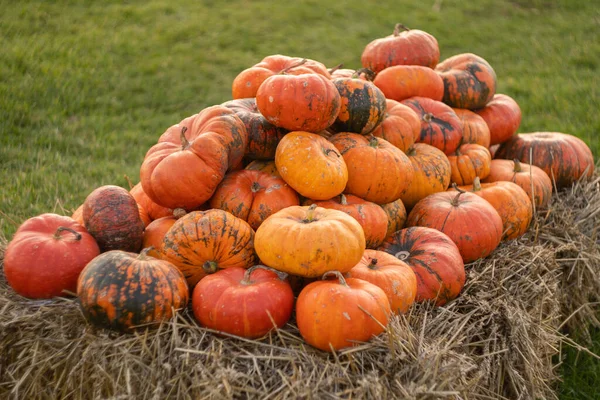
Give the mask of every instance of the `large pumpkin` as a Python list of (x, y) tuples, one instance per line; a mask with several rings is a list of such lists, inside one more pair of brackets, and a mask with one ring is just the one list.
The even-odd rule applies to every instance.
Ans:
[(510, 139), (517, 131), (520, 125), (522, 117), (521, 109), (516, 101), (507, 95), (501, 94), (495, 94), (490, 102), (484, 107), (474, 111), (484, 119), (490, 131), (490, 145), (500, 144)]
[(445, 234), (435, 229), (423, 227), (412, 227), (397, 231), (384, 242), (378, 249), (394, 256), (411, 267), (416, 275), (417, 279), (417, 290), (416, 301), (421, 302), (434, 299), (436, 305), (441, 306), (454, 299), (459, 295), (465, 283), (465, 272), (464, 263), (459, 250), (455, 243)]
[(180, 269), (191, 287), (208, 274), (213, 273), (220, 269), (232, 267), (248, 268), (255, 263), (254, 242), (254, 232), (247, 222), (223, 210), (213, 209), (207, 211), (197, 211), (191, 212), (177, 220), (164, 236), (162, 249), (163, 253), (161, 258), (172, 263)]
[(388, 223), (387, 227), (386, 238), (398, 230), (402, 229), (406, 222), (407, 216), (407, 212), (402, 200), (400, 199), (393, 202), (382, 204), (380, 205), (386, 213), (388, 217)]
[(286, 207), (299, 204), (298, 194), (281, 178), (275, 177), (265, 172), (253, 170), (241, 170), (227, 174), (216, 190), (210, 201), (210, 207), (224, 210), (248, 222), (255, 231), (265, 219), (276, 212)]
[(139, 325), (146, 325), (170, 319), (173, 315), (173, 310), (184, 308), (187, 304), (189, 296), (186, 280), (178, 269), (168, 262), (147, 256), (144, 252), (138, 254), (115, 250), (101, 254), (92, 260), (81, 273), (78, 280), (77, 293), (85, 317), (92, 323), (100, 327), (125, 331)]
[(406, 313), (415, 300), (417, 293), (417, 278), (414, 272), (409, 265), (394, 256), (382, 251), (367, 249), (359, 263), (347, 273), (347, 277), (365, 280), (381, 288), (386, 294), (390, 303), (391, 309), (394, 313)]
[(204, 278), (195, 286), (192, 296), (192, 307), (195, 318), (205, 327), (222, 332), (251, 339), (263, 336), (273, 329), (283, 327), (290, 318), (293, 310), (294, 298), (291, 286), (285, 279), (285, 274), (279, 273), (261, 265), (246, 269), (236, 267), (224, 269)]
[(280, 142), (277, 148), (275, 159), (276, 168), (283, 179), (295, 190), (303, 196), (316, 200), (326, 200), (342, 193), (348, 181), (348, 170), (343, 157), (333, 144), (326, 139), (316, 134), (300, 131), (287, 133)]
[(9, 285), (20, 295), (30, 298), (49, 298), (68, 294), (63, 291), (75, 292), (79, 275), (88, 262), (100, 254), (99, 247), (94, 239), (83, 226), (71, 218), (51, 213), (46, 213), (29, 219), (21, 224), (6, 248), (4, 255), (4, 274)]
[(416, 112), (409, 107), (394, 100), (387, 99), (386, 102), (387, 107), (385, 116), (382, 122), (372, 133), (373, 136), (384, 139), (396, 147), (405, 152), (412, 146), (417, 138), (419, 138), (421, 129), (421, 123)]
[(305, 277), (318, 277), (330, 270), (335, 269), (345, 273), (358, 263), (364, 252), (366, 246), (364, 233), (360, 224), (352, 217), (342, 211), (313, 206), (290, 206), (268, 217), (257, 230), (254, 245), (258, 256), (263, 263), (280, 271)]
[(478, 176), (481, 180), (490, 174), (491, 159), (491, 154), (487, 148), (477, 144), (464, 144), (459, 147), (454, 154), (447, 156), (451, 166), (451, 182), (460, 185), (471, 185)]
[(490, 145), (490, 130), (485, 120), (480, 116), (474, 112), (466, 109), (461, 109), (455, 108), (454, 111), (461, 121), (463, 135), (462, 138), (462, 143), (465, 144), (469, 143), (478, 144), (489, 149)]
[(102, 252), (113, 250), (120, 250), (136, 252), (141, 249), (143, 238), (144, 224), (140, 217), (137, 203), (131, 194), (124, 188), (112, 185), (105, 185), (96, 189), (89, 194), (83, 204), (82, 214), (84, 223), (87, 230), (96, 240)]
[(502, 219), (494, 207), (487, 201), (473, 193), (468, 193), (461, 190), (458, 194), (454, 192), (444, 192), (432, 194), (418, 202), (408, 215), (407, 226), (423, 226), (439, 230), (449, 236), (456, 244), (465, 263), (471, 262), (488, 256), (492, 251), (496, 249), (502, 239), (503, 227)]
[(501, 145), (495, 154), (495, 158), (504, 159), (517, 159), (525, 163), (530, 163), (544, 170), (555, 183), (558, 189), (570, 186), (582, 177), (591, 177), (594, 171), (594, 161), (592, 152), (584, 141), (572, 135), (555, 132), (536, 132), (534, 133), (522, 133), (511, 137), (511, 139)]
[(378, 73), (384, 69), (396, 65), (419, 65), (434, 68), (438, 63), (440, 56), (439, 46), (437, 40), (430, 33), (415, 29), (410, 29), (401, 24), (396, 24), (393, 34), (389, 36), (371, 41), (365, 48), (361, 56), (361, 60), (362, 66)]
[(414, 97), (401, 102), (416, 112), (421, 123), (421, 130), (417, 142), (429, 144), (441, 150), (446, 154), (452, 154), (459, 146), (462, 139), (462, 125), (460, 120), (452, 108), (441, 102), (422, 97)]
[(439, 63), (435, 69), (441, 76), (444, 82), (444, 95), (443, 102), (453, 107), (473, 110), (484, 107), (487, 103), (491, 101), (496, 91), (496, 76), (495, 72), (488, 62), (481, 57), (471, 53), (466, 53), (453, 56)]
[(429, 67), (414, 65), (395, 65), (387, 68), (379, 72), (373, 81), (374, 84), (381, 89), (386, 98), (398, 101), (401, 101), (416, 96), (430, 98), (434, 100), (441, 101), (444, 93), (444, 84), (442, 79), (439, 74)]
[(326, 274), (335, 276), (336, 280), (321, 280), (308, 284), (301, 292), (297, 299), (296, 312), (296, 319), (299, 331), (304, 340), (312, 346), (325, 351), (334, 351), (344, 348), (358, 345), (369, 340), (383, 332), (388, 323), (391, 310), (388, 298), (382, 289), (371, 283), (358, 279), (351, 278), (345, 279), (339, 271), (333, 271)]
[(535, 205), (536, 208), (546, 208), (551, 199), (552, 193), (552, 182), (548, 175), (543, 170), (538, 167), (523, 163), (518, 160), (508, 160), (496, 159), (491, 162), (490, 174), (481, 182), (488, 183), (499, 181), (509, 181), (515, 183), (524, 189), (530, 199)]
[(413, 180), (413, 167), (408, 158), (402, 151), (385, 140), (371, 135), (367, 136), (351, 133), (339, 133), (330, 138), (330, 142), (339, 150), (348, 168), (348, 181), (344, 191), (369, 201), (381, 204), (397, 200), (408, 188)]

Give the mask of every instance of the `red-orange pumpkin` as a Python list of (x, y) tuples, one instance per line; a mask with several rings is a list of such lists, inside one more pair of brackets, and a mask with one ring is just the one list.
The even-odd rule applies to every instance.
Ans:
[(414, 65), (396, 65), (384, 69), (378, 73), (373, 82), (384, 94), (386, 98), (398, 101), (401, 101), (416, 96), (430, 98), (434, 100), (441, 101), (444, 93), (444, 84), (442, 79), (439, 74), (429, 67)]
[(386, 100), (387, 109), (385, 116), (382, 122), (372, 133), (373, 136), (384, 139), (404, 152), (406, 152), (414, 143), (417, 138), (419, 138), (421, 129), (421, 123), (416, 112), (409, 107), (393, 100)]
[(491, 154), (487, 148), (477, 144), (463, 144), (454, 154), (447, 156), (451, 166), (451, 182), (460, 185), (471, 185), (478, 176), (481, 180), (490, 174), (491, 161)]
[(510, 139), (517, 131), (520, 125), (522, 117), (521, 109), (516, 101), (507, 95), (501, 94), (495, 94), (491, 101), (482, 108), (474, 111), (484, 119), (490, 131), (490, 145), (500, 144)]
[(463, 135), (462, 138), (462, 143), (465, 144), (469, 143), (478, 144), (489, 149), (490, 145), (490, 130), (485, 120), (475, 112), (465, 109), (454, 108), (455, 113), (459, 118), (461, 122)]

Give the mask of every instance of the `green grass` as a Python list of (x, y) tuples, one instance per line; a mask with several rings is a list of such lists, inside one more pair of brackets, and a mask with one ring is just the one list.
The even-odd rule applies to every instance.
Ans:
[[(438, 1), (442, 8), (437, 12), (434, 0), (418, 2), (379, 1), (375, 4), (362, 1), (335, 2), (307, 1), (284, 2), (250, 1), (152, 1), (0, 1), (0, 36), (2, 40), (0, 71), (0, 233), (10, 239), (17, 226), (27, 218), (40, 213), (77, 207), (94, 188), (107, 184), (126, 186), (125, 174), (137, 181), (144, 153), (167, 127), (205, 107), (229, 100), (231, 83), (237, 73), (268, 55), (277, 53), (318, 59), (330, 67), (342, 62), (349, 68), (359, 67), (361, 51), (370, 40), (390, 34), (395, 22), (428, 31), (438, 39), (443, 58), (462, 52), (473, 52), (487, 59), (497, 72), (499, 91), (514, 97), (523, 109), (523, 120), (520, 131), (560, 131), (578, 135), (588, 143), (597, 157), (600, 153), (600, 78), (600, 9), (596, 1), (572, 0), (485, 0), (474, 2), (454, 0)], [(579, 390), (595, 390), (595, 384), (579, 382), (562, 391), (566, 394)], [(585, 363), (590, 379), (600, 374), (599, 363)]]

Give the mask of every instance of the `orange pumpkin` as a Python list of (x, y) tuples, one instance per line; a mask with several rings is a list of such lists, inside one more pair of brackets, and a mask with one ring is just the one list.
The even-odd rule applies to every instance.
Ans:
[(348, 347), (355, 346), (367, 341), (383, 332), (388, 323), (391, 310), (389, 301), (384, 291), (371, 283), (358, 279), (351, 278), (345, 279), (339, 271), (332, 271), (325, 274), (324, 278), (330, 275), (335, 276), (336, 280), (323, 280), (310, 283), (303, 289), (298, 297), (296, 307), (296, 319), (298, 328), (302, 337), (308, 344), (321, 350), (333, 352)]
[(536, 209), (542, 208), (546, 208), (551, 199), (552, 193), (552, 182), (549, 177), (543, 170), (538, 167), (523, 163), (518, 160), (513, 161), (509, 160), (496, 159), (491, 161), (490, 175), (481, 182), (488, 183), (502, 181), (509, 181), (515, 183), (525, 190), (529, 198), (535, 205)]
[(391, 309), (394, 313), (402, 314), (407, 312), (409, 308), (415, 301), (417, 290), (417, 279), (415, 273), (409, 265), (394, 256), (382, 251), (367, 249), (359, 263), (347, 273), (346, 277), (360, 279), (369, 282), (381, 288), (385, 293), (390, 303)]
[(342, 211), (313, 206), (290, 206), (268, 217), (257, 230), (254, 245), (258, 256), (264, 264), (280, 271), (305, 277), (318, 277), (332, 269), (339, 270), (344, 273), (351, 269), (361, 258), (366, 246), (365, 237), (362, 227), (355, 219)]
[(265, 172), (272, 176), (281, 177), (278, 171), (274, 160), (255, 160), (248, 164), (245, 168), (247, 170), (253, 170)]
[(491, 160), (491, 154), (487, 148), (477, 144), (463, 144), (456, 152), (448, 157), (451, 167), (451, 182), (461, 185), (467, 185), (472, 184), (476, 177), (482, 179), (488, 176), (490, 172)]
[(130, 189), (130, 193), (134, 198), (138, 204), (138, 206), (140, 209), (140, 216), (144, 222), (147, 217), (149, 223), (145, 223), (146, 227), (151, 221), (164, 217), (171, 216), (173, 215), (173, 209), (166, 207), (161, 206), (157, 204), (149, 198), (143, 190), (141, 183), (138, 183)]
[(483, 118), (474, 112), (466, 109), (453, 108), (454, 111), (461, 121), (463, 135), (462, 138), (462, 143), (465, 144), (469, 143), (478, 144), (489, 149), (490, 145), (490, 130), (487, 124)]
[(491, 101), (487, 103), (484, 107), (474, 111), (483, 118), (490, 131), (490, 145), (500, 144), (510, 139), (517, 131), (520, 125), (522, 117), (521, 109), (516, 101), (507, 95), (501, 94), (495, 94)]
[(395, 232), (403, 228), (406, 222), (407, 216), (407, 212), (402, 200), (398, 199), (396, 201), (380, 205), (386, 213), (388, 217), (388, 222), (387, 229), (386, 238)]
[(186, 214), (185, 210), (181, 209), (174, 209), (173, 215), (159, 218), (151, 222), (144, 231), (142, 248), (148, 249), (147, 254), (152, 257), (161, 258), (164, 237), (166, 233), (179, 218)]
[(382, 122), (372, 133), (373, 136), (384, 139), (405, 153), (420, 135), (421, 125), (418, 115), (409, 107), (396, 101), (387, 99), (386, 104), (387, 110), (384, 118)]
[[(77, 222), (81, 225), (84, 226), (83, 217), (83, 204), (82, 204), (72, 213), (71, 218)], [(140, 216), (142, 219), (145, 225), (147, 225), (145, 220), (143, 219), (141, 213)], [(148, 222), (149, 224), (149, 219)]]
[(339, 133), (330, 138), (330, 142), (339, 150), (348, 168), (348, 179), (345, 192), (358, 196), (366, 200), (376, 203), (387, 203), (397, 200), (410, 185), (413, 179), (413, 168), (407, 156), (399, 149), (383, 139), (372, 136), (364, 136), (352, 133)]
[(414, 65), (396, 65), (384, 69), (378, 73), (373, 82), (384, 94), (386, 98), (398, 101), (401, 101), (416, 96), (430, 98), (437, 101), (441, 101), (444, 93), (444, 84), (439, 74), (429, 67)]
[(302, 196), (316, 200), (326, 200), (342, 193), (348, 181), (348, 170), (344, 159), (335, 146), (326, 139), (316, 134), (300, 131), (294, 131), (285, 135), (278, 145), (275, 157), (275, 162), (277, 170), (285, 181)]

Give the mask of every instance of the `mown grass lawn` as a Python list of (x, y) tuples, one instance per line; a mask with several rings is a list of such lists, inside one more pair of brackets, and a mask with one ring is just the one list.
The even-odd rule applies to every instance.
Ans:
[[(350, 68), (359, 68), (361, 51), (370, 40), (390, 34), (396, 22), (428, 31), (438, 39), (443, 58), (462, 52), (473, 52), (487, 59), (497, 72), (499, 91), (514, 97), (523, 109), (523, 120), (520, 131), (559, 131), (575, 134), (588, 142), (596, 157), (600, 154), (600, 77), (600, 8), (597, 1), (571, 0), (485, 0), (474, 2), (432, 0), (415, 2), (381, 1), (376, 3), (360, 1), (335, 2), (305, 1), (286, 2), (250, 1), (103, 1), (0, 1), (0, 166), (0, 232), (9, 239), (21, 221), (43, 212), (75, 209), (94, 188), (107, 184), (127, 185), (124, 174), (137, 181), (144, 153), (167, 127), (207, 106), (229, 100), (231, 83), (237, 73), (268, 55), (278, 53), (316, 59), (331, 67), (340, 63)], [(595, 382), (571, 381), (563, 391), (565, 398), (593, 397)], [(586, 361), (581, 369), (572, 361), (568, 367), (590, 378), (599, 375), (600, 364)]]

